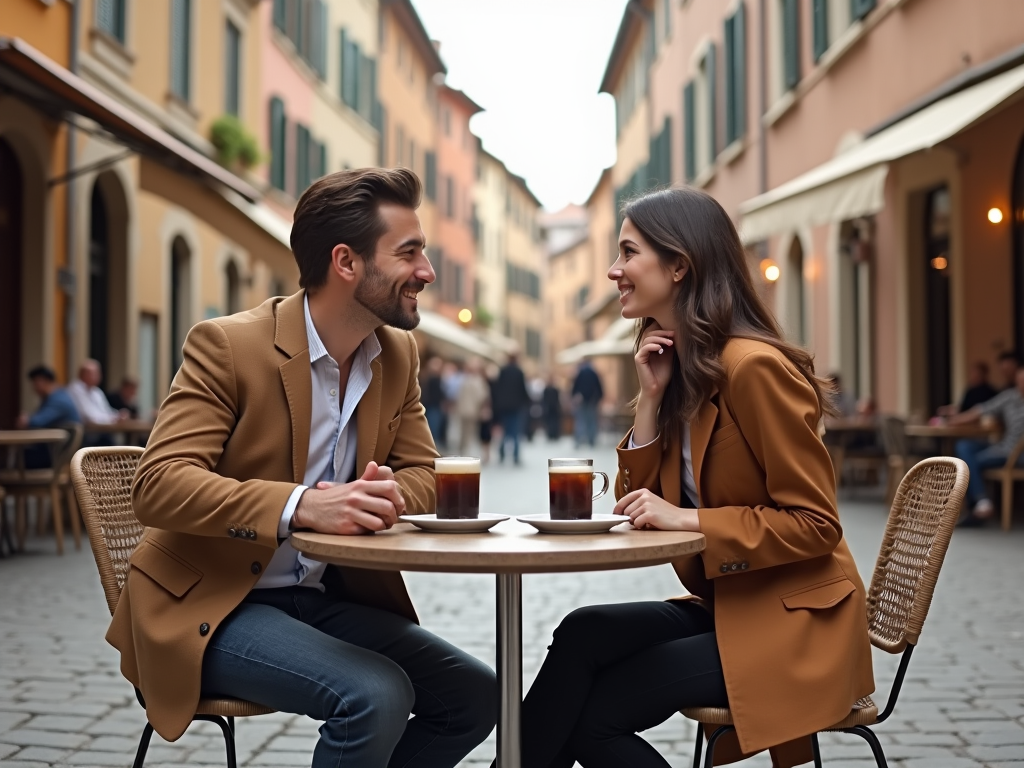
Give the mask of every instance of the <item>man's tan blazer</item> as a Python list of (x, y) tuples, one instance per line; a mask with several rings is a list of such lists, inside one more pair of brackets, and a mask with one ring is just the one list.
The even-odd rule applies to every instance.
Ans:
[[(278, 524), (289, 496), (305, 475), (311, 423), (312, 384), (302, 291), (286, 299), (273, 298), (252, 311), (197, 324), (186, 337), (181, 367), (162, 406), (132, 487), (133, 510), (148, 530), (132, 557), (130, 571), (106, 637), (121, 653), (121, 672), (143, 692), (150, 724), (166, 740), (178, 739), (190, 722), (200, 695), (202, 658), (207, 644), (219, 625), (253, 588), (278, 546)], [(411, 514), (431, 512), (434, 507), (433, 459), (437, 456), (420, 401), (417, 347), (410, 333), (385, 327), (376, 330), (382, 351), (371, 364), (372, 380), (356, 410), (357, 446), (356, 473), (361, 474), (370, 460), (392, 467)], [(417, 620), (400, 573), (328, 567), (323, 580), (341, 581), (347, 599), (384, 608)]]
[[(692, 471), (700, 495), (698, 515), (707, 546), (702, 554), (672, 563), (684, 586), (713, 612), (727, 691), (739, 744), (722, 739), (720, 764), (771, 747), (775, 765), (788, 766), (812, 760), (808, 735), (846, 718), (854, 702), (875, 690), (867, 630), (865, 590), (839, 524), (833, 467), (818, 432), (820, 413), (815, 393), (797, 369), (773, 345), (733, 338), (722, 352), (725, 379), (691, 424)], [(681, 443), (679, 435), (628, 451), (629, 436), (620, 444), (616, 496), (641, 488), (648, 488), (674, 505), (680, 505)]]

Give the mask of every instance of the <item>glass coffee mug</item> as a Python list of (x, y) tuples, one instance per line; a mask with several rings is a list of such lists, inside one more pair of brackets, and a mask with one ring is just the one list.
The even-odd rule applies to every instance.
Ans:
[[(609, 479), (606, 473), (593, 470), (593, 460), (577, 458), (548, 459), (549, 478), (550, 518), (556, 520), (592, 519), (592, 502), (602, 497), (609, 489)], [(594, 479), (599, 474), (604, 480), (602, 491), (592, 495)]]
[(467, 457), (444, 457), (435, 459), (436, 516), (439, 519), (477, 519), (479, 515), (480, 481), (480, 459)]

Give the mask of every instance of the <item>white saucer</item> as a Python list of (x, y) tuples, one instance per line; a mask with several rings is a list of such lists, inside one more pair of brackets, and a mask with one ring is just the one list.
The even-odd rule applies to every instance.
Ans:
[(508, 516), (494, 514), (480, 513), (479, 517), (474, 519), (439, 519), (435, 514), (425, 515), (403, 515), (398, 517), (401, 521), (410, 523), (425, 531), (447, 533), (467, 533), (484, 532), (501, 522), (508, 519)]
[(605, 532), (620, 524), (628, 523), (629, 518), (621, 515), (601, 514), (594, 514), (591, 519), (563, 520), (554, 520), (547, 514), (520, 515), (517, 519), (534, 527), (544, 533), (569, 534), (584, 534)]

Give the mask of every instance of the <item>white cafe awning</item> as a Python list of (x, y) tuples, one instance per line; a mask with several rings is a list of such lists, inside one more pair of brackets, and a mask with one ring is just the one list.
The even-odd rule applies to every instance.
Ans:
[(461, 357), (467, 355), (476, 356), (499, 363), (504, 363), (506, 353), (440, 314), (427, 310), (419, 310), (420, 322), (416, 329), (435, 343), (436, 351), (444, 356)]
[(884, 186), (889, 162), (935, 146), (970, 127), (1012, 97), (1018, 96), (1024, 87), (1024, 64), (938, 101), (874, 135), (843, 153), (802, 175), (740, 205), (740, 233), (744, 243), (753, 243), (773, 235), (798, 228), (846, 220), (879, 212), (884, 204)]
[(612, 323), (600, 339), (582, 342), (564, 350), (556, 356), (556, 361), (560, 364), (571, 364), (576, 363), (585, 358), (605, 356), (633, 355), (635, 320), (620, 317)]

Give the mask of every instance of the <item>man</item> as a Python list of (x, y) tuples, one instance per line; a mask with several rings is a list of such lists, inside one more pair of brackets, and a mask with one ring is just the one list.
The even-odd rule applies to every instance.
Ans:
[(949, 416), (959, 413), (963, 413), (995, 396), (999, 392), (988, 382), (989, 369), (988, 364), (983, 361), (977, 361), (971, 366), (968, 377), (968, 387), (965, 391), (959, 404), (952, 404), (941, 406), (937, 409), (937, 416)]
[(1024, 435), (1024, 368), (1018, 368), (1015, 375), (1015, 386), (978, 405), (963, 413), (950, 417), (947, 422), (952, 425), (974, 423), (984, 416), (998, 416), (1003, 424), (1003, 436), (998, 442), (992, 443), (982, 440), (958, 440), (955, 449), (956, 455), (967, 463), (970, 474), (965, 508), (970, 510), (969, 514), (959, 525), (969, 527), (981, 526), (994, 515), (994, 504), (988, 497), (986, 483), (983, 476), (984, 469), (1003, 466), (1017, 443)]
[[(31, 416), (24, 414), (19, 416), (16, 426), (20, 429), (36, 429), (61, 428), (69, 424), (81, 423), (81, 419), (77, 410), (67, 391), (57, 384), (54, 372), (48, 367), (41, 365), (30, 370), (28, 375), (32, 388), (40, 399), (40, 406)], [(24, 455), (25, 466), (28, 470), (52, 467), (52, 456), (49, 446), (40, 444), (26, 448)]]
[(494, 387), (493, 404), (495, 419), (501, 425), (502, 431), (499, 446), (499, 462), (504, 462), (506, 441), (511, 439), (513, 446), (513, 460), (515, 465), (520, 465), (520, 437), (524, 427), (523, 423), (531, 401), (526, 385), (524, 373), (517, 363), (517, 355), (512, 353), (500, 371)]
[(83, 421), (88, 423), (105, 424), (111, 424), (126, 417), (126, 413), (119, 412), (111, 406), (102, 390), (99, 386), (102, 380), (102, 369), (100, 363), (93, 359), (87, 359), (81, 363), (78, 373), (78, 378), (68, 386), (68, 393), (73, 401)]
[(177, 739), (187, 727), (200, 696), (231, 696), (323, 721), (312, 761), (313, 767), (454, 766), (491, 731), (496, 718), (495, 676), (487, 666), (419, 627), (400, 574), (327, 566), (299, 555), (287, 542), (290, 529), (356, 536), (392, 527), (400, 513), (427, 513), (434, 509), (433, 446), (420, 400), (417, 347), (409, 332), (419, 322), (417, 294), (434, 279), (417, 214), (422, 187), (410, 170), (362, 169), (331, 174), (315, 182), (297, 203), (290, 240), (304, 290), (288, 298), (273, 298), (251, 311), (197, 324), (185, 340), (182, 365), (162, 406), (132, 487), (134, 511), (149, 530), (132, 557), (132, 568), (106, 637), (122, 654), (121, 672), (142, 690), (150, 723), (167, 740)]
[(571, 393), (572, 398), (575, 408), (575, 420), (574, 429), (576, 446), (580, 447), (585, 443), (595, 447), (598, 429), (598, 406), (604, 395), (600, 377), (593, 368), (589, 360), (585, 359), (580, 362)]
[(1000, 391), (1004, 391), (1014, 388), (1016, 373), (1021, 366), (1020, 358), (1016, 352), (1008, 351), (1004, 351), (997, 357), (997, 364), (1002, 380)]
[(114, 410), (126, 413), (130, 418), (134, 419), (138, 418), (138, 409), (136, 401), (138, 390), (138, 384), (136, 380), (126, 376), (117, 390), (112, 391), (107, 394), (107, 399), (109, 404)]

